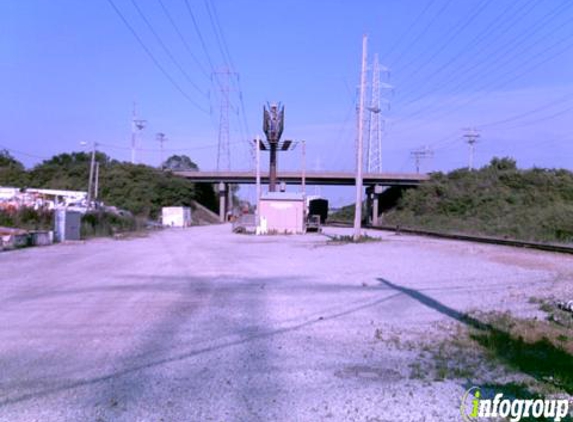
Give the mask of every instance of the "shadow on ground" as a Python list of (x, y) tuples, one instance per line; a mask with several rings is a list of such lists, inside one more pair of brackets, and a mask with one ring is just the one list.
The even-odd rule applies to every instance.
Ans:
[(449, 307), (419, 291), (395, 284), (382, 278), (378, 278), (378, 281), (389, 288), (402, 293), (430, 308), (464, 324), (470, 329), (470, 337), (483, 347), (492, 357), (514, 369), (531, 376), (538, 381), (552, 385), (571, 394), (573, 393), (573, 355), (554, 344), (544, 337), (532, 342), (526, 341), (522, 336), (513, 334), (510, 329), (512, 325), (506, 321), (501, 321), (489, 318), (483, 321)]

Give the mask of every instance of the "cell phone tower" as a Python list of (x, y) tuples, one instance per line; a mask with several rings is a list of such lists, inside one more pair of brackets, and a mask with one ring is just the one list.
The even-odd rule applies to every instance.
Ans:
[(388, 100), (382, 98), (382, 90), (392, 89), (391, 85), (381, 82), (381, 73), (388, 73), (388, 69), (379, 63), (378, 55), (375, 54), (372, 67), (372, 77), (370, 101), (368, 119), (368, 126), (367, 161), (367, 172), (372, 173), (382, 173), (382, 135), (385, 122), (382, 115), (381, 103), (389, 104)]

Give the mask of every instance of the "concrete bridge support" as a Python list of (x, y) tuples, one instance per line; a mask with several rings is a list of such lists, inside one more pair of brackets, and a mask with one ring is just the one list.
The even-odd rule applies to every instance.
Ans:
[(367, 210), (368, 220), (371, 225), (376, 226), (379, 224), (380, 196), (384, 189), (384, 187), (380, 185), (373, 185), (366, 188), (367, 198)]
[(228, 184), (221, 182), (220, 181), (218, 185), (219, 201), (219, 219), (222, 224), (226, 221), (227, 209)]

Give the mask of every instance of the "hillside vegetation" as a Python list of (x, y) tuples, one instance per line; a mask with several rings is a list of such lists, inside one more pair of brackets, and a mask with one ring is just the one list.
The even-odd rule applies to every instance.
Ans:
[[(388, 225), (431, 230), (497, 236), (532, 241), (573, 242), (573, 172), (561, 169), (548, 169), (536, 168), (525, 170), (518, 169), (514, 160), (507, 158), (494, 158), (488, 165), (478, 170), (459, 169), (448, 173), (433, 173), (430, 180), (417, 188), (406, 190), (395, 208), (384, 214), (382, 221), (384, 225)], [(341, 209), (341, 215), (347, 219), (354, 214), (351, 208)]]
[[(112, 205), (129, 211), (139, 217), (154, 219), (158, 217), (162, 206), (192, 206), (192, 201), (195, 200), (213, 211), (217, 210), (218, 202), (211, 184), (195, 184), (185, 179), (175, 176), (169, 171), (164, 171), (145, 165), (136, 165), (111, 159), (107, 155), (97, 152), (96, 157), (100, 164), (99, 181), (99, 199), (107, 205)], [(60, 154), (42, 162), (29, 170), (7, 153), (0, 151), (0, 186), (26, 187), (86, 191), (89, 174), (90, 154), (82, 152)], [(180, 166), (186, 163), (191, 170), (196, 170), (197, 166), (187, 157), (178, 155), (175, 159), (169, 158), (163, 167), (170, 168), (174, 161)]]

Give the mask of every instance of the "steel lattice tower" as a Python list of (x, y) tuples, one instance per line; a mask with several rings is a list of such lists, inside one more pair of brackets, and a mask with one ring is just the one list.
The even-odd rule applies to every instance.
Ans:
[(375, 55), (372, 69), (371, 100), (368, 109), (370, 111), (369, 116), (367, 154), (367, 172), (372, 173), (372, 172), (379, 173), (381, 172), (382, 155), (381, 152), (382, 125), (381, 112), (381, 94), (380, 75), (381, 71), (378, 56), (379, 55)]
[(229, 97), (230, 93), (230, 78), (234, 73), (228, 69), (223, 69), (215, 74), (214, 77), (219, 79), (220, 93), (220, 109), (219, 124), (218, 143), (216, 171), (226, 170), (230, 170), (231, 166), (230, 139), (229, 109), (230, 105), (230, 101)]

